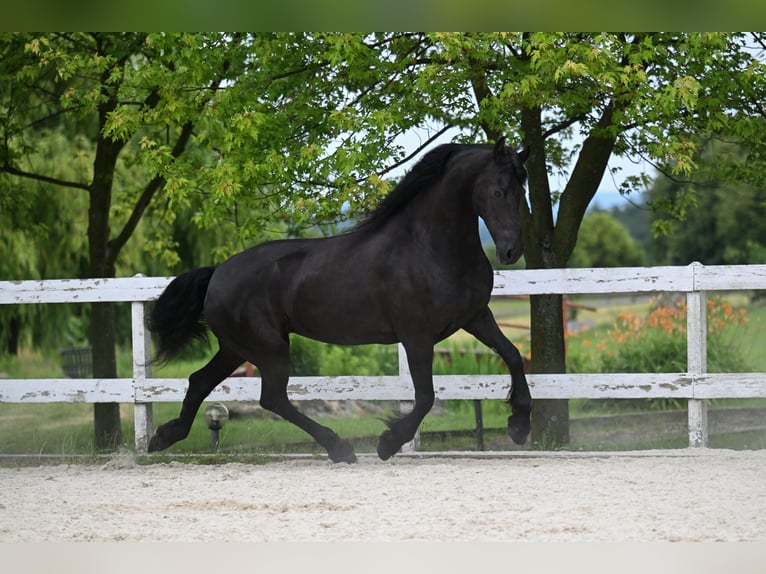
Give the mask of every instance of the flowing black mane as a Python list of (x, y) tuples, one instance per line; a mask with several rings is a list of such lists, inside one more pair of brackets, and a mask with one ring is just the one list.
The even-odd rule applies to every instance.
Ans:
[(387, 221), (393, 216), (418, 193), (434, 184), (444, 173), (447, 164), (456, 152), (465, 147), (463, 144), (442, 144), (428, 152), (404, 177), (389, 194), (385, 196), (374, 210), (352, 229), (352, 231), (375, 229)]

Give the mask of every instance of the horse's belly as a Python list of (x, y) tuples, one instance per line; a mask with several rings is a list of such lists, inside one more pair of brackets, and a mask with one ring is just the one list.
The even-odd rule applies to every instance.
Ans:
[(396, 336), (390, 319), (380, 307), (372, 301), (358, 296), (349, 296), (342, 298), (339, 293), (338, 297), (309, 298), (294, 304), (289, 317), (291, 330), (296, 333), (314, 339), (333, 344), (349, 345), (396, 342)]

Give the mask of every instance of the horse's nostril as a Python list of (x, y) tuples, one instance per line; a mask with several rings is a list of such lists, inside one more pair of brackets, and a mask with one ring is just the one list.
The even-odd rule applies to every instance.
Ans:
[(524, 251), (520, 248), (514, 248), (516, 247), (508, 249), (505, 253), (505, 257), (507, 262), (511, 264), (516, 262), (521, 256)]

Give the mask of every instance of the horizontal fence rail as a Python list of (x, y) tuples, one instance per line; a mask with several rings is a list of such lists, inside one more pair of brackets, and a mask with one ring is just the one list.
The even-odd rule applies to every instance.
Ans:
[[(608, 268), (495, 271), (493, 296), (552, 294), (593, 294), (681, 292), (687, 295), (687, 371), (680, 373), (533, 374), (527, 377), (533, 397), (541, 399), (672, 398), (688, 399), (689, 446), (707, 445), (707, 399), (766, 397), (766, 373), (707, 373), (706, 291), (766, 290), (766, 265), (710, 266), (694, 263), (682, 267)], [(150, 345), (145, 316), (145, 304), (157, 298), (172, 278), (136, 277), (129, 278), (70, 280), (16, 281), (0, 282), (0, 304), (119, 302), (131, 302), (133, 370), (132, 378), (106, 379), (0, 379), (0, 402), (17, 403), (67, 402), (72, 403), (120, 402), (135, 404), (135, 443), (137, 451), (144, 452), (153, 431), (152, 402), (181, 402), (188, 384), (186, 379), (152, 378), (149, 364)], [(393, 376), (292, 377), (288, 389), (291, 400), (412, 400), (414, 394), (402, 350), (400, 346), (399, 375)], [(433, 377), (437, 399), (506, 399), (511, 378), (506, 375), (441, 375)], [(260, 397), (260, 379), (256, 377), (230, 377), (219, 385), (208, 399), (224, 401), (257, 401)]]

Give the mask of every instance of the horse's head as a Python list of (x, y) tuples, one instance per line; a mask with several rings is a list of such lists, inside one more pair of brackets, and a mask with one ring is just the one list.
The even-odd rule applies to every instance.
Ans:
[(529, 148), (513, 149), (505, 146), (505, 138), (500, 138), (494, 147), (492, 157), (475, 181), (473, 192), (473, 205), (478, 214), (485, 222), (495, 243), (498, 261), (503, 264), (513, 264), (523, 255), (523, 243), (519, 213), (519, 208), (525, 192), (526, 172), (524, 165), (529, 155)]

